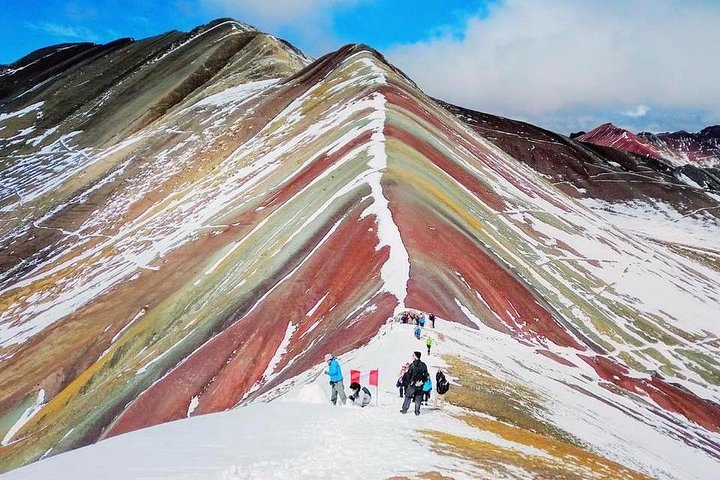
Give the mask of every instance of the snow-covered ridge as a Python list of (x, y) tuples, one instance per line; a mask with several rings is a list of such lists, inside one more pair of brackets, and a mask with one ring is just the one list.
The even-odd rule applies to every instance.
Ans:
[[(429, 406), (422, 407), (420, 417), (400, 415), (397, 410), (402, 402), (395, 387), (396, 373), (414, 350), (424, 349), (424, 340), (414, 340), (412, 326), (390, 323), (367, 345), (338, 358), (345, 377), (351, 369), (379, 369), (380, 387), (371, 389), (374, 401), (367, 408), (330, 406), (329, 390), (321, 364), (287, 381), (251, 404), (223, 413), (190, 418), (106, 440), (99, 444), (56, 456), (7, 474), (3, 478), (87, 478), (99, 476), (113, 480), (135, 480), (152, 474), (153, 478), (256, 479), (295, 477), (300, 478), (336, 478), (337, 471), (362, 470), (365, 478), (385, 478), (395, 475), (413, 476), (433, 470), (460, 479), (472, 479), (494, 474), (480, 464), (454, 455), (420, 431), (437, 431), (480, 442), (546, 462), (553, 454), (517, 439), (511, 441), (492, 432), (473, 428), (455, 417), (464, 413), (433, 392)], [(575, 372), (546, 357), (532, 353), (506, 336), (486, 327), (478, 331), (438, 318), (435, 329), (426, 329), (424, 335), (434, 338), (434, 351), (467, 360), (500, 380), (519, 381), (543, 400), (546, 420), (577, 437), (588, 450), (631, 469), (658, 478), (702, 479), (715, 470), (716, 460), (665, 432), (672, 427), (669, 420), (648, 424), (638, 412), (648, 406), (642, 401), (619, 397), (601, 386), (601, 380), (591, 368)], [(595, 478), (595, 473), (575, 460), (559, 457), (567, 469), (588, 478)], [(436, 355), (424, 356), (433, 377), (438, 368), (448, 372), (445, 362)], [(523, 467), (505, 463), (501, 456), (495, 465), (514, 470), (520, 479), (532, 474)], [(402, 452), (398, 452), (398, 439), (402, 439)], [(618, 401), (623, 407), (619, 410), (614, 406)], [(589, 388), (592, 395), (581, 393)]]

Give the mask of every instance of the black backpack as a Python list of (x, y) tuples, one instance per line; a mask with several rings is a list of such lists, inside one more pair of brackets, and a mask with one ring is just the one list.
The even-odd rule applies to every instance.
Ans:
[(436, 392), (441, 395), (446, 393), (449, 389), (450, 385), (443, 373), (439, 370), (436, 375)]

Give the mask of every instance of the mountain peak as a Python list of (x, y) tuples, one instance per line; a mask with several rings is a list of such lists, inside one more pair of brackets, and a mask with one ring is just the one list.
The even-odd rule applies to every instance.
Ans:
[(223, 17), (211, 21), (206, 24), (196, 27), (188, 33), (192, 35), (206, 31), (221, 26), (227, 26), (227, 28), (248, 32), (260, 32), (257, 28), (251, 25), (229, 17)]
[(699, 132), (699, 135), (706, 138), (716, 139), (720, 139), (720, 125), (713, 125), (715, 126), (710, 126), (705, 128)]
[(626, 152), (648, 156), (675, 166), (690, 164), (698, 166), (709, 166), (720, 165), (720, 147), (717, 140), (720, 136), (720, 126), (707, 127), (697, 134), (682, 130), (674, 132), (656, 134), (649, 132), (641, 132), (636, 134), (616, 126), (611, 123), (604, 123), (587, 133), (575, 138), (578, 140), (599, 145), (611, 147)]

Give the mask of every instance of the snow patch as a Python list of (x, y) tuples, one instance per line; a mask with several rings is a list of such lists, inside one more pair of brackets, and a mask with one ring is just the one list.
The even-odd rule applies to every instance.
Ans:
[(0, 443), (0, 445), (4, 446), (9, 444), (15, 434), (36, 414), (40, 411), (45, 401), (45, 389), (40, 389), (34, 404), (26, 409), (20, 417), (8, 431)]
[(186, 417), (190, 418), (192, 414), (199, 405), (199, 400), (198, 396), (193, 396), (188, 407), (187, 413)]

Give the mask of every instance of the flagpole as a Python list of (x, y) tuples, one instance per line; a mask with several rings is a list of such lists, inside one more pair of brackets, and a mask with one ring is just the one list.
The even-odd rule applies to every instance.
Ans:
[(376, 406), (379, 406), (379, 368), (378, 370), (377, 381), (375, 387), (376, 385)]

